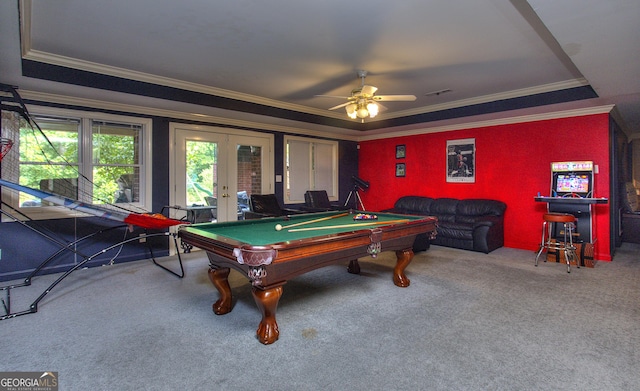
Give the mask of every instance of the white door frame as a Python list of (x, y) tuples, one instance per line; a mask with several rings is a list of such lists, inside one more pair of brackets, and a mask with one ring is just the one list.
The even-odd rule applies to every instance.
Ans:
[[(169, 136), (170, 140), (169, 149), (169, 205), (176, 205), (176, 194), (177, 186), (176, 175), (180, 174), (176, 171), (176, 156), (177, 154), (176, 137), (177, 130), (181, 130), (212, 133), (223, 136), (229, 141), (226, 148), (235, 147), (237, 141), (241, 141), (245, 143), (252, 138), (266, 139), (268, 143), (268, 150), (265, 154), (265, 161), (263, 161), (263, 170), (262, 193), (272, 193), (274, 188), (274, 181), (275, 173), (273, 152), (274, 150), (274, 135), (269, 133), (265, 133), (217, 127), (213, 126), (193, 125), (177, 123), (171, 122), (169, 128)], [(235, 177), (229, 176), (228, 180), (235, 188)], [(235, 169), (230, 174), (235, 173)]]

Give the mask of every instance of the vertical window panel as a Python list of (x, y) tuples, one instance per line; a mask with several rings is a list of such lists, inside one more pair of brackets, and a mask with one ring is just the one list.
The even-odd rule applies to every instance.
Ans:
[(329, 196), (335, 196), (336, 194), (334, 187), (334, 178), (335, 180), (334, 166), (335, 158), (333, 145), (327, 144), (314, 144), (314, 156), (313, 154), (314, 161), (313, 174), (314, 190), (326, 190)]
[(91, 124), (92, 130), (91, 134), (93, 171), (92, 169), (93, 195), (94, 203), (109, 203), (140, 202), (140, 179), (142, 126), (134, 124), (116, 123), (92, 120)]
[(290, 140), (288, 144), (288, 190), (289, 200), (304, 200), (304, 193), (311, 187), (311, 180), (310, 176), (311, 168), (310, 154), (311, 148), (311, 143), (304, 141), (294, 140)]
[(331, 201), (338, 200), (338, 163), (337, 158), (338, 142), (332, 141), (285, 136), (285, 203), (304, 203), (304, 193), (309, 190), (326, 190)]

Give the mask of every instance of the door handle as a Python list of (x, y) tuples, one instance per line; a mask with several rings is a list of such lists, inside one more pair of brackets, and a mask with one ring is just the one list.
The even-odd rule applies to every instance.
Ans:
[(229, 197), (229, 194), (222, 194), (222, 197), (225, 198)]

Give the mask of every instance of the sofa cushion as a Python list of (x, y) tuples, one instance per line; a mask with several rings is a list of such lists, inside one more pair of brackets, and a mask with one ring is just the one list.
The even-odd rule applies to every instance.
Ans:
[(394, 206), (394, 210), (402, 211), (402, 213), (420, 215), (430, 215), (430, 206), (433, 200), (433, 199), (428, 197), (414, 196), (404, 196), (397, 200)]
[(455, 222), (456, 208), (457, 205), (460, 201), (456, 199), (448, 198), (441, 198), (433, 200), (430, 206), (430, 215), (433, 215), (437, 217), (439, 222)]
[(438, 236), (454, 239), (469, 240), (473, 240), (473, 224), (468, 224), (452, 222), (439, 222), (437, 232), (436, 239)]
[(472, 223), (478, 220), (478, 216), (502, 216), (506, 209), (506, 204), (500, 201), (484, 199), (465, 199), (458, 202), (456, 210), (456, 221), (463, 223)]

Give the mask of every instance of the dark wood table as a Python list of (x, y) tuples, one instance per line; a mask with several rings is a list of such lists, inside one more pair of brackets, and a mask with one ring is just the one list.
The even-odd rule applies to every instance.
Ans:
[[(220, 315), (230, 312), (232, 308), (232, 295), (228, 277), (231, 268), (242, 272), (251, 281), (253, 297), (263, 316), (257, 330), (258, 340), (264, 344), (271, 344), (279, 338), (279, 331), (275, 316), (278, 303), (283, 291), (283, 285), (290, 279), (313, 270), (337, 263), (349, 261), (348, 272), (359, 273), (360, 269), (357, 259), (368, 255), (375, 256), (383, 251), (396, 251), (397, 259), (393, 272), (393, 283), (400, 287), (407, 287), (410, 283), (404, 272), (413, 257), (412, 246), (417, 234), (424, 233), (435, 235), (437, 218), (433, 217), (413, 216), (385, 213), (357, 212), (377, 215), (377, 220), (354, 220), (354, 214), (339, 212), (329, 212), (223, 223), (206, 223), (180, 227), (179, 234), (182, 241), (206, 251), (210, 261), (209, 278), (221, 296), (213, 305), (213, 312)], [(275, 229), (279, 225), (284, 227), (279, 230)]]

